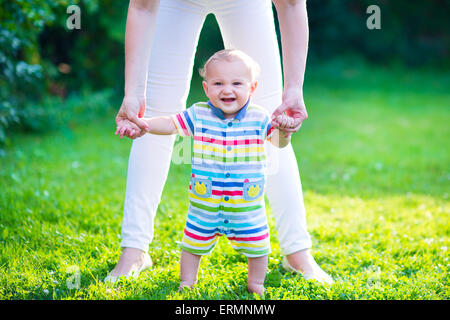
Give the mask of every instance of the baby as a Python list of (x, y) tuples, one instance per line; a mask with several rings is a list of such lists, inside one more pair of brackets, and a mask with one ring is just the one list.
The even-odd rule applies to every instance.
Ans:
[[(284, 115), (277, 118), (279, 128), (274, 128), (271, 124), (270, 115), (262, 108), (250, 103), (250, 99), (257, 87), (256, 78), (260, 68), (249, 56), (239, 50), (223, 50), (214, 54), (205, 64), (201, 71), (203, 88), (210, 101), (197, 103), (179, 114), (168, 117), (143, 118), (150, 128), (149, 133), (163, 135), (176, 134), (193, 137), (193, 150), (189, 197), (190, 204), (181, 247), (180, 272), (180, 290), (186, 287), (192, 287), (197, 281), (199, 264), (202, 255), (210, 254), (220, 236), (225, 235), (229, 240), (233, 248), (247, 257), (248, 265), (248, 291), (263, 295), (265, 278), (270, 250), (270, 241), (264, 199), (266, 157), (264, 147), (265, 139), (281, 149), (289, 143), (290, 137), (283, 129), (293, 126), (293, 119)], [(116, 135), (132, 134), (132, 126), (123, 125), (117, 128)]]

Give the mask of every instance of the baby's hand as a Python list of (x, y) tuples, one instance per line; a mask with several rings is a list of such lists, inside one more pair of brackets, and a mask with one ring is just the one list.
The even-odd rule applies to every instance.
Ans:
[(278, 128), (280, 131), (281, 132), (285, 134), (285, 137), (290, 134), (290, 132), (283, 129), (289, 129), (293, 128), (295, 123), (294, 118), (290, 117), (289, 116), (285, 114), (280, 114), (282, 115), (277, 116), (276, 121), (277, 121), (279, 125)]
[(130, 137), (129, 138), (133, 139), (139, 136), (140, 136), (141, 129), (135, 124), (127, 119), (123, 119), (118, 122), (117, 127), (115, 134), (120, 134), (120, 136), (121, 140), (124, 136)]

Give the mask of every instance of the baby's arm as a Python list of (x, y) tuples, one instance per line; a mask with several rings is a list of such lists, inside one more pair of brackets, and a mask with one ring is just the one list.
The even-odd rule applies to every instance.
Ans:
[(142, 118), (148, 125), (150, 129), (148, 132), (153, 134), (162, 135), (168, 135), (175, 134), (177, 133), (177, 129), (171, 117), (167, 116), (163, 116), (159, 117), (147, 118)]
[(290, 136), (287, 131), (283, 130), (285, 128), (290, 128), (292, 124), (293, 126), (294, 120), (294, 119), (284, 114), (277, 116), (277, 122), (279, 123), (279, 127), (274, 130), (269, 140), (271, 144), (279, 148), (283, 148), (287, 146), (289, 144), (290, 140)]
[(283, 148), (287, 146), (289, 144), (290, 140), (290, 136), (288, 136), (286, 137), (287, 132), (283, 131), (278, 128), (276, 129), (275, 129), (272, 135), (269, 140), (271, 143), (273, 145), (279, 148)]
[[(155, 117), (153, 118), (141, 118), (141, 120), (145, 121), (148, 125), (150, 129), (146, 132), (160, 135), (169, 135), (177, 133), (176, 127), (173, 121), (170, 117)], [(119, 133), (121, 138), (124, 136), (133, 136), (136, 129), (130, 121), (122, 121), (120, 125), (117, 127), (116, 134)]]

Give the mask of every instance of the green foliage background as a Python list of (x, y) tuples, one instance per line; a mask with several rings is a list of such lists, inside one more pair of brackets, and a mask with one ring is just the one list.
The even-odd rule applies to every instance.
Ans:
[[(106, 96), (110, 98), (105, 104), (105, 108), (117, 108), (123, 88), (123, 75), (124, 63), (123, 52), (124, 34), (128, 2), (107, 0), (27, 0), (0, 0), (0, 145), (9, 144), (8, 136), (15, 131), (41, 131), (59, 127), (68, 119), (74, 118), (68, 109), (64, 116), (58, 108), (59, 102), (71, 96), (87, 96), (91, 91), (107, 90)], [(307, 2), (310, 28), (309, 65), (315, 65), (340, 55), (358, 55), (376, 64), (402, 64), (412, 67), (429, 66), (448, 69), (448, 59), (450, 20), (446, 16), (450, 8), (450, 0), (413, 1), (365, 0), (315, 0)], [(210, 14), (205, 22), (196, 58), (195, 71), (212, 52), (222, 47), (219, 30), (214, 18)], [(375, 3), (381, 8), (382, 30), (367, 30), (366, 25), (366, 7)], [(65, 9), (74, 3), (81, 7), (81, 30), (70, 30), (66, 29), (66, 21), (69, 16)], [(91, 110), (86, 104), (86, 110), (77, 114), (78, 119)], [(42, 107), (35, 108), (37, 102)]]

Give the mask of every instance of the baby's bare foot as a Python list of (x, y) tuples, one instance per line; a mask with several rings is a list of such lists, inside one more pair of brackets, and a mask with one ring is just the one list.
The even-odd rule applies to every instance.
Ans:
[(251, 293), (255, 293), (262, 297), (265, 291), (265, 289), (263, 285), (258, 284), (254, 284), (248, 283), (248, 291)]
[(181, 282), (179, 287), (177, 291), (177, 292), (181, 292), (180, 293), (186, 290), (192, 290), (193, 288), (193, 284), (188, 284), (184, 282)]

